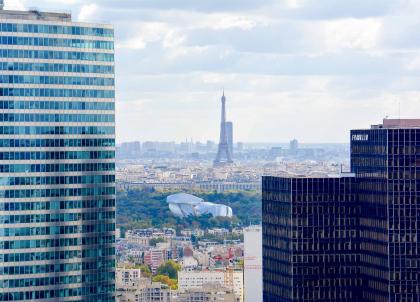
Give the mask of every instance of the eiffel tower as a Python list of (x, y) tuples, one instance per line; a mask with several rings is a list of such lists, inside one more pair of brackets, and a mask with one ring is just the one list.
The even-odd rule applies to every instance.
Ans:
[(226, 127), (226, 111), (225, 107), (226, 99), (223, 90), (223, 95), (221, 99), (222, 105), (221, 117), (220, 140), (219, 142), (217, 155), (215, 160), (214, 161), (214, 166), (219, 166), (233, 163), (232, 156), (232, 150), (229, 149), (227, 134)]

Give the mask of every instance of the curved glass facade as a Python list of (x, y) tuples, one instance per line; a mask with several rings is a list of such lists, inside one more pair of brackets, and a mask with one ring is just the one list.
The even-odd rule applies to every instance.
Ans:
[(107, 25), (72, 23), (67, 14), (0, 11), (0, 301), (114, 301), (115, 259), (115, 196), (114, 44), (112, 27)]

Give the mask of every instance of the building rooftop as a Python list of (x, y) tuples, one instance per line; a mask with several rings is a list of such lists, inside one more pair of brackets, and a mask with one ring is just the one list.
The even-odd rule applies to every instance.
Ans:
[(71, 13), (57, 12), (43, 12), (33, 9), (28, 11), (24, 11), (4, 10), (0, 9), (0, 19), (6, 19), (29, 20), (33, 20), (52, 21), (67, 22), (71, 22), (72, 18)]
[(372, 125), (372, 129), (391, 128), (420, 128), (420, 119), (383, 119), (383, 123), (379, 125)]
[(308, 175), (304, 174), (292, 175), (279, 176), (267, 175), (263, 175), (263, 177), (273, 177), (289, 179), (329, 179), (348, 178), (353, 178), (355, 177), (355, 173), (349, 172), (339, 172), (341, 173), (331, 174), (326, 173), (321, 175)]

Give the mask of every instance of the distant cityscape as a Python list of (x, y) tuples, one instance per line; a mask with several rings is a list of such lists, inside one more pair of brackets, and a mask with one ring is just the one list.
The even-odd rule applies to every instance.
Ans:
[[(166, 228), (132, 229), (120, 234), (117, 245), (117, 298), (121, 301), (149, 301), (144, 296), (167, 297), (158, 301), (218, 301), (253, 302), (262, 301), (263, 294), (262, 273), (262, 230), (260, 225), (247, 227), (239, 223), (236, 227), (212, 227), (202, 228), (198, 226), (198, 221), (208, 213), (215, 219), (231, 218), (238, 214), (228, 204), (229, 200), (220, 200), (215, 204), (198, 197), (184, 193), (177, 193), (168, 196), (166, 200), (167, 204), (159, 211), (169, 208), (172, 214), (183, 219), (196, 219), (196, 227), (174, 229)], [(274, 175), (284, 177), (308, 175), (315, 177), (326, 177), (339, 174), (349, 169), (349, 144), (326, 144), (300, 145), (297, 139), (293, 139), (287, 144), (234, 142), (233, 122), (226, 122), (226, 97), (223, 92), (219, 143), (208, 141), (204, 143), (187, 140), (181, 143), (152, 141), (123, 143), (117, 146), (116, 161), (116, 178), (118, 190), (130, 195), (137, 190), (143, 191), (167, 190), (168, 194), (178, 190), (182, 192), (215, 192), (228, 194), (233, 191), (245, 191), (260, 192), (262, 188), (261, 180), (263, 175)], [(170, 262), (172, 266), (181, 265), (177, 276), (173, 275), (173, 289), (155, 281), (161, 280), (160, 273)]]
[[(349, 145), (344, 143), (342, 144), (330, 144), (326, 143), (312, 144), (303, 144), (294, 139), (287, 143), (248, 143), (242, 142), (232, 143), (233, 157), (235, 161), (272, 160), (283, 158), (289, 160), (346, 160), (349, 156)], [(117, 158), (120, 162), (146, 159), (150, 160), (155, 159), (178, 159), (208, 161), (213, 160), (217, 153), (217, 145), (214, 141), (200, 142), (194, 142), (193, 139), (178, 143), (173, 141), (169, 142), (151, 141), (139, 142), (139, 141), (117, 144)]]
[(136, 142), (124, 143), (117, 146), (117, 183), (119, 187), (142, 187), (199, 189), (225, 191), (223, 190), (246, 189), (259, 190), (261, 186), (261, 175), (323, 175), (336, 174), (349, 169), (349, 146), (345, 144), (308, 144), (300, 146), (297, 140), (292, 140), (290, 144), (256, 143), (240, 143), (234, 144), (233, 152), (234, 165), (213, 167), (213, 161), (217, 153), (217, 145), (210, 141), (205, 144), (198, 142), (177, 143), (173, 142)]
[(234, 142), (233, 123), (225, 121), (225, 108), (226, 98), (223, 93), (222, 100), (222, 117), (220, 133), (221, 140), (218, 145), (212, 141), (203, 142), (186, 141), (181, 143), (152, 141), (138, 142), (128, 142), (117, 145), (116, 150), (116, 166), (117, 184), (119, 188), (160, 188), (212, 190), (220, 191), (239, 190), (261, 190), (261, 176), (266, 175), (310, 175), (314, 176), (336, 174), (349, 169), (349, 144), (304, 144), (300, 145), (297, 139), (292, 139), (289, 144), (285, 143), (252, 143)]
[[(88, 302), (420, 302), (420, 119), (386, 119), (365, 129), (350, 130), (349, 144), (306, 144), (293, 137), (293, 129), (277, 129), (290, 134), (290, 143), (265, 143), (237, 142), (235, 135), (235, 121), (227, 120), (228, 92), (222, 91), (220, 120), (215, 121), (212, 130), (220, 135), (218, 141), (199, 142), (189, 138), (183, 142), (139, 141), (115, 143), (115, 53), (113, 25), (75, 22), (70, 13), (4, 10), (4, 1), (0, 0), (0, 216), (0, 301)], [(227, 25), (248, 28), (250, 22), (235, 19)], [(294, 10), (301, 4), (291, 0)], [(95, 3), (86, 9), (96, 12)]]

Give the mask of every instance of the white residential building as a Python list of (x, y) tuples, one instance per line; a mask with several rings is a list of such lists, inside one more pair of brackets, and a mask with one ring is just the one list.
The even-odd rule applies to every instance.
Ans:
[(172, 291), (165, 285), (159, 282), (154, 282), (150, 284), (137, 290), (135, 294), (135, 302), (172, 302)]
[(117, 268), (116, 271), (116, 287), (119, 288), (131, 286), (138, 286), (140, 282), (141, 278), (141, 271), (140, 269), (128, 268)]
[(202, 302), (215, 301), (220, 302), (218, 301), (229, 302), (238, 302), (232, 290), (228, 289), (217, 283), (213, 284), (207, 284), (200, 288), (189, 289), (180, 293), (177, 298), (172, 301), (179, 302)]
[(173, 291), (166, 285), (159, 282), (154, 282), (152, 283), (150, 279), (145, 279), (143, 278), (141, 283), (136, 286), (120, 287), (119, 289), (117, 286), (116, 297), (116, 302), (173, 302)]
[(178, 281), (179, 289), (181, 292), (192, 289), (198, 289), (202, 287), (207, 284), (218, 284), (232, 290), (237, 298), (236, 301), (241, 302), (243, 301), (243, 272), (241, 271), (230, 269), (225, 270), (214, 270), (192, 271), (182, 271), (178, 273)]

